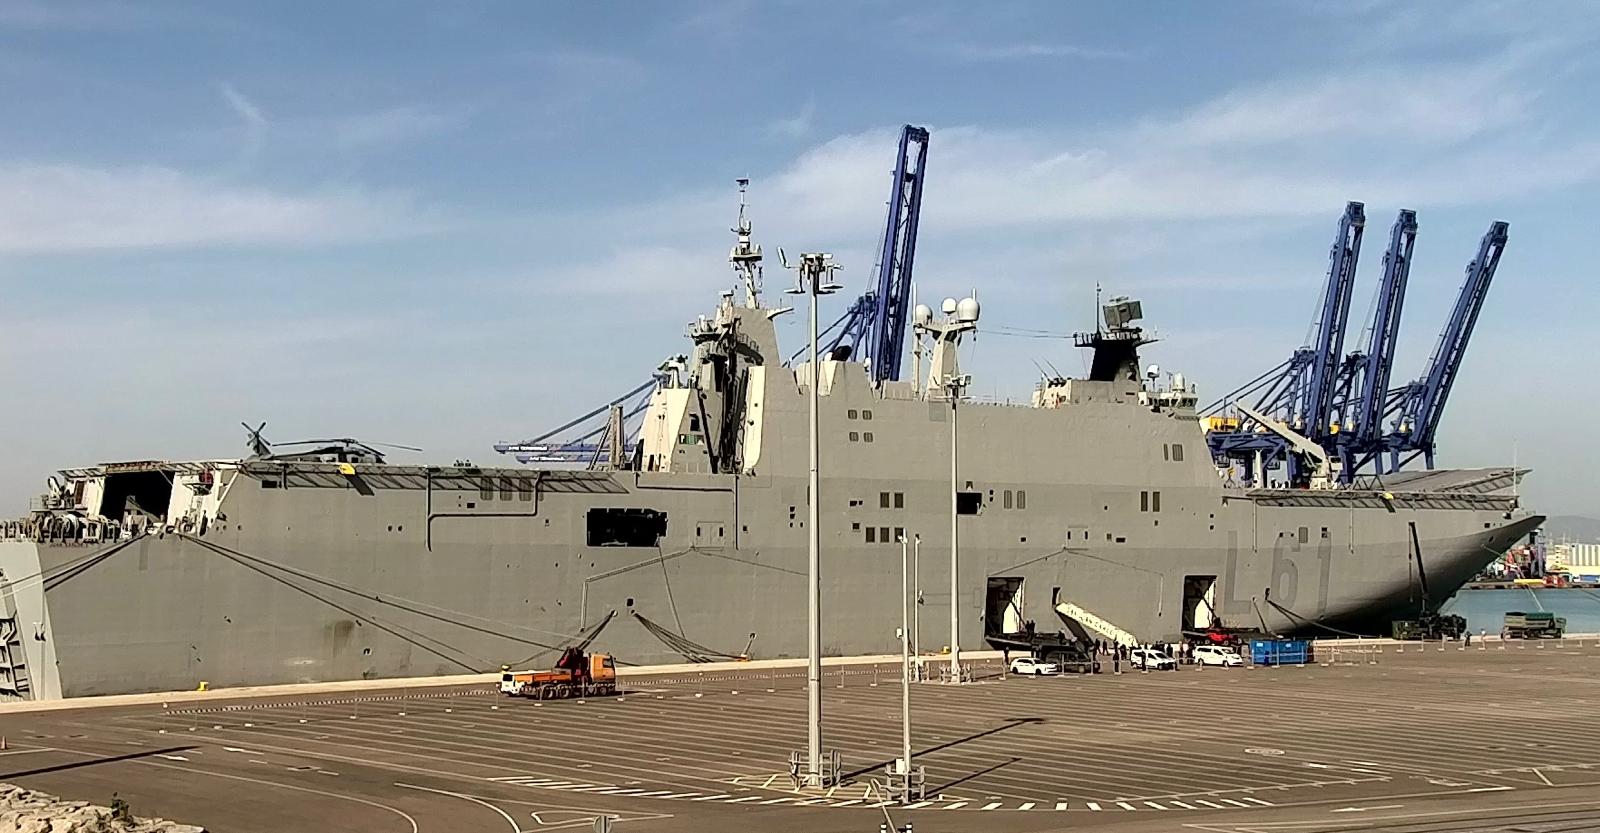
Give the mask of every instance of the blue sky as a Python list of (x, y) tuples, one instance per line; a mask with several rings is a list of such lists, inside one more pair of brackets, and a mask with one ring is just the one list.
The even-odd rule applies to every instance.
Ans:
[(479, 4), (453, 9), (425, 3), (80, 3), (0, 1), (0, 254), (0, 502), (18, 508), (53, 468), (123, 458), (236, 456), (244, 448), (240, 420), (267, 420), (274, 439), (346, 434), (424, 446), (430, 459), (494, 459), (491, 442), (527, 437), (643, 380), (732, 277), (725, 261), (737, 176), (749, 176), (757, 236), (770, 249), (834, 251), (857, 292), (871, 271), (897, 126), (911, 121), (933, 130), (917, 276), (926, 298), (980, 291), (988, 328), (971, 350), (979, 395), (1026, 397), (1038, 361), (1080, 370), (1069, 341), (1001, 337), (998, 327), (1072, 331), (1092, 324), (1094, 284), (1138, 296), (1163, 339), (1147, 357), (1218, 395), (1279, 361), (1305, 338), (1335, 222), (1347, 199), (1365, 201), (1370, 225), (1353, 315), (1364, 317), (1394, 211), (1413, 207), (1421, 221), (1396, 378), (1420, 373), (1478, 240), (1492, 219), (1511, 222), (1511, 241), (1442, 429), (1443, 465), (1531, 464), (1528, 499), (1549, 512), (1600, 514), (1592, 420), (1600, 395), (1592, 377), (1600, 303), (1593, 263), (1600, 176), (1594, 6), (1581, 2), (1012, 4), (904, 3)]

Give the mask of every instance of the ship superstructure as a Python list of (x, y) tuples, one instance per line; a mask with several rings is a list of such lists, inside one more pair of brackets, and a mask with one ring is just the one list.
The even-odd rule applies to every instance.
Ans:
[[(638, 408), (635, 430), (623, 428), (624, 405), (614, 406), (586, 467), (393, 464), (373, 445), (344, 438), (286, 454), (253, 431), (245, 459), (129, 462), (66, 470), (28, 515), (0, 529), (0, 697), (33, 698), (230, 685), (460, 673), (547, 660), (579, 640), (631, 664), (733, 656), (784, 657), (805, 654), (808, 392), (820, 395), (823, 652), (834, 655), (890, 652), (897, 648), (900, 538), (919, 538), (925, 620), (942, 622), (954, 604), (963, 645), (1037, 626), (1123, 639), (1166, 640), (1216, 624), (1285, 633), (1379, 632), (1414, 606), (1413, 523), (1432, 586), (1453, 591), (1540, 522), (1510, 491), (1521, 472), (1504, 469), (1402, 473), (1377, 484), (1265, 489), (1228, 482), (1213, 462), (1188, 380), (1150, 378), (1140, 372), (1142, 304), (1113, 298), (1096, 332), (1079, 338), (1095, 354), (1088, 378), (1043, 380), (1026, 406), (965, 399), (956, 348), (979, 319), (973, 299), (910, 310), (914, 378), (901, 381), (847, 350), (831, 350), (818, 364), (785, 362), (760, 284), (761, 255), (742, 207), (731, 258), (744, 286), (689, 326), (690, 351), (662, 363)], [(956, 599), (948, 593), (952, 502), (962, 547)], [(950, 483), (951, 408), (958, 408), (959, 483)], [(930, 647), (948, 640), (930, 624), (919, 637)]]

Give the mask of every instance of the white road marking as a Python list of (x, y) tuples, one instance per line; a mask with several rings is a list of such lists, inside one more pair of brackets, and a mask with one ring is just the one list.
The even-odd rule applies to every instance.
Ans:
[(776, 803), (795, 801), (796, 799), (792, 797), (779, 797), (781, 798), (772, 799), (760, 802), (761, 804), (765, 805), (778, 804)]
[(1531, 771), (1547, 786), (1555, 786), (1543, 773), (1539, 768), (1533, 768)]
[(263, 753), (243, 748), (235, 747), (223, 747), (225, 751), (237, 753), (256, 754), (258, 755)]
[(970, 802), (958, 801), (943, 807), (944, 810), (951, 810), (958, 809), (967, 805)]
[(1365, 807), (1357, 807), (1353, 806), (1334, 809), (1330, 811), (1334, 813), (1361, 812), (1401, 808), (1406, 805), (1401, 804), (1393, 804), (1389, 805), (1384, 805)]
[(761, 797), (753, 795), (751, 796), (745, 796), (731, 799), (725, 803), (738, 803), (755, 800)]
[(1126, 802), (1114, 802), (1119, 806), (1125, 810), (1134, 811), (1138, 809)]
[(984, 810), (993, 810), (1001, 806), (1002, 802), (992, 802), (979, 809)]
[(397, 783), (399, 787), (448, 795), (470, 801), (491, 809), (502, 817), (512, 828), (517, 833), (521, 833), (521, 827), (512, 817), (503, 810), (490, 803), (469, 795), (407, 784)]
[(1068, 810), (1069, 802), (1062, 801), (1056, 803), (1055, 810), (1060, 811)]
[(53, 748), (41, 747), (39, 748), (29, 748), (0, 751), (0, 755), (14, 755), (35, 753), (53, 751), (57, 751)]
[(1025, 811), (1033, 809), (1036, 805), (1036, 802), (1027, 802), (1020, 805), (1017, 809), (1020, 811)]
[(1202, 804), (1214, 809), (1225, 809), (1222, 805), (1203, 799), (1195, 799), (1196, 802)]
[(1221, 801), (1239, 807), (1248, 808), (1252, 805), (1250, 805), (1238, 800), (1229, 798), (1222, 798)]
[(1275, 806), (1271, 803), (1261, 799), (1249, 796), (1244, 796), (1243, 800), (1252, 802), (1261, 806)]
[(1506, 791), (1515, 789), (1514, 787), (1508, 786), (1496, 786), (1492, 787), (1484, 787), (1465, 790), (1465, 792), (1473, 793), (1486, 792)]
[(904, 809), (918, 809), (934, 803), (930, 801), (922, 801), (911, 804), (905, 805)]
[(1156, 802), (1152, 801), (1144, 801), (1143, 804), (1154, 809), (1159, 810), (1166, 810), (1166, 807)]
[(1168, 800), (1173, 804), (1184, 809), (1189, 810), (1197, 809), (1193, 806), (1182, 801), (1174, 800)]
[(660, 796), (664, 799), (674, 799), (698, 796), (702, 794), (696, 792), (683, 792), (679, 793), (676, 793)]
[(716, 794), (712, 795), (702, 796), (690, 800), (694, 801), (705, 801), (723, 799), (732, 797), (732, 794)]
[(1088, 808), (1092, 811), (1101, 811), (1101, 808), (1099, 804), (1094, 802), (1086, 802)]
[(184, 761), (188, 761), (189, 759), (180, 755), (176, 755), (164, 754), (159, 757), (171, 760)]

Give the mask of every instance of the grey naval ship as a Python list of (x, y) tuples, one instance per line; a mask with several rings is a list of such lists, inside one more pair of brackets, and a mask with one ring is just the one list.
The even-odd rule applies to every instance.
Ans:
[[(1104, 306), (1105, 324), (1077, 341), (1094, 355), (1088, 378), (1045, 378), (1026, 405), (978, 401), (962, 395), (958, 347), (980, 318), (975, 299), (916, 309), (905, 324), (915, 346), (912, 380), (874, 380), (869, 364), (836, 349), (816, 364), (784, 361), (773, 320), (785, 310), (762, 300), (760, 258), (742, 204), (732, 263), (743, 284), (688, 328), (692, 351), (661, 365), (629, 443), (617, 408), (590, 466), (407, 465), (391, 463), (372, 445), (344, 439), (286, 454), (254, 432), (244, 459), (122, 462), (63, 470), (27, 515), (0, 528), (0, 695), (30, 699), (231, 685), (455, 674), (552, 661), (563, 646), (585, 641), (629, 664), (806, 654), (809, 392), (819, 393), (823, 653), (831, 656), (897, 651), (902, 537), (918, 539), (923, 614), (943, 624), (956, 604), (962, 646), (1035, 627), (1131, 641), (1172, 640), (1217, 624), (1284, 634), (1377, 633), (1417, 605), (1412, 530), (1435, 594), (1452, 592), (1543, 520), (1518, 506), (1512, 469), (1406, 471), (1362, 484), (1241, 482), (1209, 453), (1194, 386), (1177, 376), (1165, 385), (1140, 370), (1140, 304), (1119, 298)], [(949, 598), (952, 514), (959, 525), (958, 598)], [(926, 627), (926, 651), (948, 642), (944, 627)], [(951, 483), (952, 418), (960, 465)]]

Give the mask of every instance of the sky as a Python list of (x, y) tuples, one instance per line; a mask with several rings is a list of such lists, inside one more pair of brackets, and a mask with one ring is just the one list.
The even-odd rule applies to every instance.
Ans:
[[(1336, 221), (1348, 199), (1365, 202), (1369, 227), (1352, 308), (1351, 339), (1360, 337), (1394, 212), (1410, 207), (1420, 220), (1395, 380), (1421, 374), (1480, 237), (1494, 219), (1510, 222), (1510, 241), (1440, 431), (1441, 466), (1528, 465), (1527, 504), (1550, 513), (1600, 515), (1594, 368), (1600, 301), (1593, 265), (1600, 194), (1600, 17), (1589, 2), (887, 3), (139, 3), (0, 0), (0, 505), (20, 512), (54, 469), (109, 460), (234, 457), (245, 453), (243, 422), (264, 422), (273, 441), (341, 435), (424, 447), (429, 461), (507, 462), (491, 444), (533, 436), (641, 383), (665, 356), (685, 351), (684, 327), (734, 281), (726, 259), (739, 177), (750, 177), (750, 214), (767, 253), (829, 250), (845, 268), (824, 317), (837, 316), (872, 274), (899, 125), (913, 122), (932, 131), (915, 280), (927, 300), (978, 292), (985, 314), (966, 361), (978, 396), (1025, 399), (1042, 366), (1084, 370), (1069, 339), (1009, 336), (1020, 329), (1064, 334), (1093, 326), (1096, 289), (1137, 296), (1160, 339), (1145, 360), (1187, 375), (1208, 402), (1281, 361), (1306, 339)], [(785, 316), (779, 338), (801, 347), (800, 316)], [(772, 263), (769, 290), (788, 280)]]

